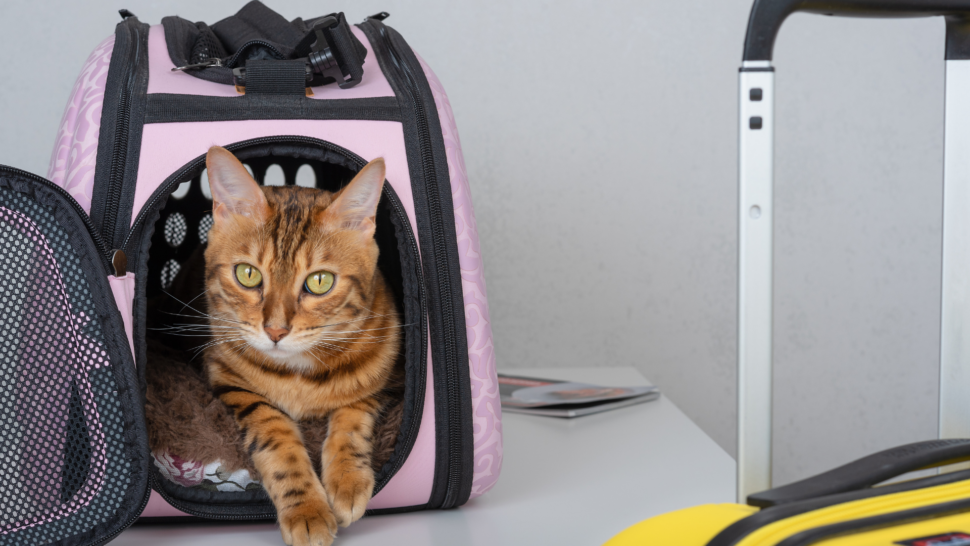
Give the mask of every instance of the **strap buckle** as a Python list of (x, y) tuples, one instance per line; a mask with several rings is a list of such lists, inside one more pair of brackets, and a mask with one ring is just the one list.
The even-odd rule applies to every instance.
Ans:
[(335, 16), (328, 15), (315, 22), (309, 33), (316, 39), (310, 46), (311, 50), (307, 57), (307, 62), (313, 73), (320, 74), (327, 78), (332, 78), (342, 85), (345, 79), (330, 43), (322, 30), (332, 30), (340, 23)]

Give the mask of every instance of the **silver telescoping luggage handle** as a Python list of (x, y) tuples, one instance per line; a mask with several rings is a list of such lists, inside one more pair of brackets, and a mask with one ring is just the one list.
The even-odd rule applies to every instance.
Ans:
[(740, 76), (739, 147), (738, 398), (738, 501), (743, 503), (750, 494), (771, 488), (771, 465), (773, 241), (773, 176), (774, 72), (771, 61), (775, 38), (787, 15), (800, 11), (830, 15), (868, 17), (899, 17), (944, 16), (946, 20), (946, 53), (943, 241), (939, 431), (940, 438), (970, 438), (970, 152), (970, 69), (970, 0), (755, 0), (749, 19)]
[[(782, 24), (789, 15), (798, 11), (827, 15), (874, 18), (901, 18), (935, 16), (943, 16), (948, 18), (948, 23), (963, 24), (970, 15), (970, 1), (964, 0), (755, 0), (749, 19), (744, 50), (743, 61), (771, 61), (775, 38)], [(948, 27), (948, 50), (947, 59), (951, 59), (949, 48), (951, 31)]]

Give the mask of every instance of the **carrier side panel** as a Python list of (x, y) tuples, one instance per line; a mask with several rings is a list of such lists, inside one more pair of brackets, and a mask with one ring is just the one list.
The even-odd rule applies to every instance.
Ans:
[(109, 66), (116, 37), (112, 34), (98, 45), (87, 59), (75, 84), (61, 121), (46, 177), (55, 184), (67, 190), (86, 212), (90, 212), (100, 128), (101, 116)]
[(501, 468), (503, 452), (500, 403), (486, 289), (478, 233), (469, 184), (454, 116), (444, 88), (434, 73), (421, 57), (415, 53), (427, 78), (436, 104), (446, 151), (456, 224), (464, 303), (472, 396), (472, 414), (474, 430), (474, 471), (470, 498), (477, 497), (492, 488), (497, 481)]

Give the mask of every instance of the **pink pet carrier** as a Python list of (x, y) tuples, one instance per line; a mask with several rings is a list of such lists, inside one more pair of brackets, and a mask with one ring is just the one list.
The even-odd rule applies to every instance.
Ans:
[(257, 482), (238, 488), (204, 487), (208, 461), (189, 461), (150, 451), (145, 420), (146, 308), (149, 298), (164, 291), (196, 247), (204, 243), (212, 221), (204, 155), (211, 145), (225, 146), (250, 168), (258, 182), (338, 189), (372, 158), (384, 157), (388, 168), (376, 234), (386, 275), (395, 287), (403, 319), (405, 383), (402, 420), (393, 453), (378, 473), (369, 513), (456, 507), (492, 488), (498, 477), (502, 456), (500, 413), (489, 319), (476, 224), (455, 123), (447, 97), (433, 72), (379, 13), (351, 26), (342, 13), (292, 22), (253, 1), (236, 14), (210, 26), (171, 16), (150, 27), (125, 10), (115, 33), (96, 48), (83, 67), (62, 120), (47, 179), (12, 168), (0, 167), (0, 323), (4, 337), (0, 395), (0, 544), (102, 544), (140, 517), (191, 516), (222, 519), (274, 519), (273, 505)]

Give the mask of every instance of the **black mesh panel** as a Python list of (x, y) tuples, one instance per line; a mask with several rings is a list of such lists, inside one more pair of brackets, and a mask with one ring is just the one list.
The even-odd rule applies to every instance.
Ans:
[(81, 264), (64, 230), (47, 209), (11, 190), (0, 189), (0, 296), (0, 545), (46, 544), (89, 531), (117, 513), (131, 479), (131, 465), (123, 451), (124, 434), (122, 409), (99, 318)]

